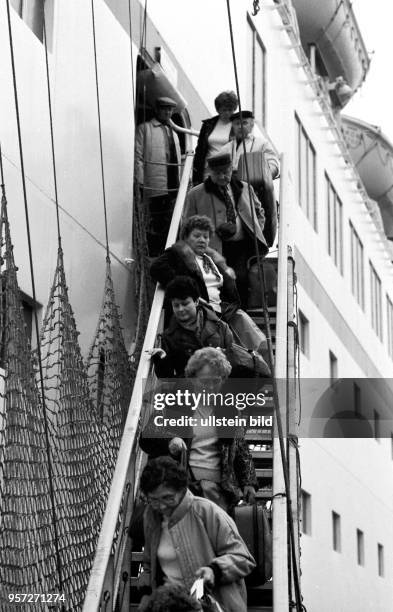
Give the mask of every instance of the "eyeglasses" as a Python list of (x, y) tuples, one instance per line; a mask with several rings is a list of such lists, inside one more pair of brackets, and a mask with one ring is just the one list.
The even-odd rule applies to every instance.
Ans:
[(147, 496), (147, 500), (148, 504), (152, 506), (153, 508), (157, 508), (161, 505), (169, 506), (173, 505), (178, 502), (177, 501), (177, 495), (175, 494), (170, 494), (166, 495), (161, 498), (152, 498), (149, 496)]

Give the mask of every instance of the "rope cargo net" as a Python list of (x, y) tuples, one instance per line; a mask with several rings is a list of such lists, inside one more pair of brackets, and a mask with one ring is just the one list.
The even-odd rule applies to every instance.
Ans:
[(132, 389), (132, 373), (129, 357), (126, 349), (120, 324), (121, 317), (116, 304), (109, 258), (107, 261), (103, 301), (94, 340), (87, 358), (87, 370), (90, 393), (97, 420), (101, 425), (106, 435), (109, 455), (106, 467), (111, 469), (111, 477), (114, 468), (126, 417)]
[(67, 596), (66, 609), (76, 610), (82, 603), (108, 492), (111, 475), (107, 460), (110, 450), (108, 446), (108, 435), (104, 425), (97, 420), (90, 395), (87, 376), (78, 342), (78, 334), (72, 309), (68, 297), (62, 252), (59, 248), (56, 270), (40, 338), (46, 406), (50, 422), (54, 480), (54, 490), (61, 578), (63, 591)]
[[(0, 225), (0, 412), (0, 610), (15, 610), (15, 604), (10, 604), (8, 594), (18, 592), (44, 593), (50, 591), (57, 574), (55, 554), (53, 546), (54, 536), (49, 486), (47, 452), (43, 419), (43, 408), (35, 382), (35, 375), (29, 342), (26, 331), (7, 214), (7, 201), (3, 191)], [(21, 609), (44, 610), (43, 604), (33, 602)]]

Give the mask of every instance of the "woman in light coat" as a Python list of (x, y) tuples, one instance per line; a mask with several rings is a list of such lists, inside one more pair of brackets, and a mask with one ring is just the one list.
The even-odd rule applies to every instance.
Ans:
[(160, 457), (149, 462), (142, 475), (140, 486), (148, 501), (144, 517), (145, 546), (144, 553), (144, 570), (140, 578), (140, 588), (145, 588), (145, 595), (141, 601), (139, 611), (143, 612), (148, 604), (148, 591), (154, 591), (160, 584), (179, 584), (189, 590), (196, 578), (202, 578), (205, 585), (227, 612), (246, 612), (247, 608), (245, 584), (243, 578), (249, 574), (255, 566), (255, 562), (239, 534), (235, 524), (225, 511), (207, 499), (194, 496), (187, 488), (187, 474), (172, 458)]

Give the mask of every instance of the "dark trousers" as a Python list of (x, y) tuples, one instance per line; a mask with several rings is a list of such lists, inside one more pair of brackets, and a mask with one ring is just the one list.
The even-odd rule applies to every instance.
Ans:
[(236, 283), (241, 301), (241, 305), (243, 309), (247, 309), (248, 295), (248, 275), (247, 264), (248, 260), (252, 255), (252, 249), (250, 246), (251, 238), (250, 240), (228, 241), (222, 241), (222, 253), (226, 260), (228, 265), (233, 268), (236, 274)]
[(164, 251), (176, 199), (176, 191), (165, 195), (150, 197), (146, 198), (147, 208), (147, 225), (146, 232), (149, 256), (154, 257), (161, 255)]

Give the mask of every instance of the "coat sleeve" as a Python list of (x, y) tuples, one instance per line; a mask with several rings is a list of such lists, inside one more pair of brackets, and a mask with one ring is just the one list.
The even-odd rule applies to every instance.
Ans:
[(151, 276), (155, 282), (159, 282), (165, 289), (169, 282), (175, 278), (176, 274), (175, 257), (170, 249), (167, 249), (162, 255), (155, 259), (151, 266), (150, 271)]
[(218, 584), (223, 584), (235, 582), (249, 574), (255, 566), (255, 562), (253, 558), (241, 537), (233, 520), (229, 517), (225, 511), (213, 504), (204, 506), (206, 514), (204, 518), (205, 526), (216, 556), (212, 560), (210, 564), (215, 574), (215, 579)]
[(135, 139), (135, 178), (138, 183), (142, 185), (144, 182), (144, 152), (146, 148), (147, 130), (147, 124), (145, 123), (138, 126), (136, 130)]
[(222, 325), (223, 325), (224, 347), (227, 351), (231, 348), (234, 341), (233, 335), (228, 324), (223, 321), (221, 321)]
[(164, 358), (160, 358), (159, 355), (156, 355), (152, 358), (153, 360), (156, 376), (159, 378), (173, 378), (175, 375), (175, 371), (172, 352), (170, 347), (163, 334), (161, 344), (161, 348), (165, 351), (166, 355)]
[(273, 179), (278, 178), (280, 173), (280, 166), (278, 157), (268, 142), (266, 141), (263, 146), (263, 151), (266, 160), (269, 166)]
[(203, 182), (203, 174), (206, 154), (207, 146), (208, 130), (208, 126), (206, 122), (203, 122), (199, 135), (195, 151), (193, 169), (193, 182), (194, 186), (198, 184)]
[(170, 438), (160, 437), (149, 437), (149, 431), (151, 431), (151, 425), (152, 419), (156, 413), (153, 413), (147, 424), (141, 434), (139, 440), (139, 445), (142, 450), (149, 455), (149, 458), (153, 458), (166, 455), (169, 455), (169, 447)]
[(196, 199), (194, 195), (193, 190), (192, 190), (190, 191), (189, 191), (186, 197), (184, 207), (182, 219), (182, 221), (183, 225), (185, 221), (190, 217), (194, 215), (198, 214), (197, 209)]

